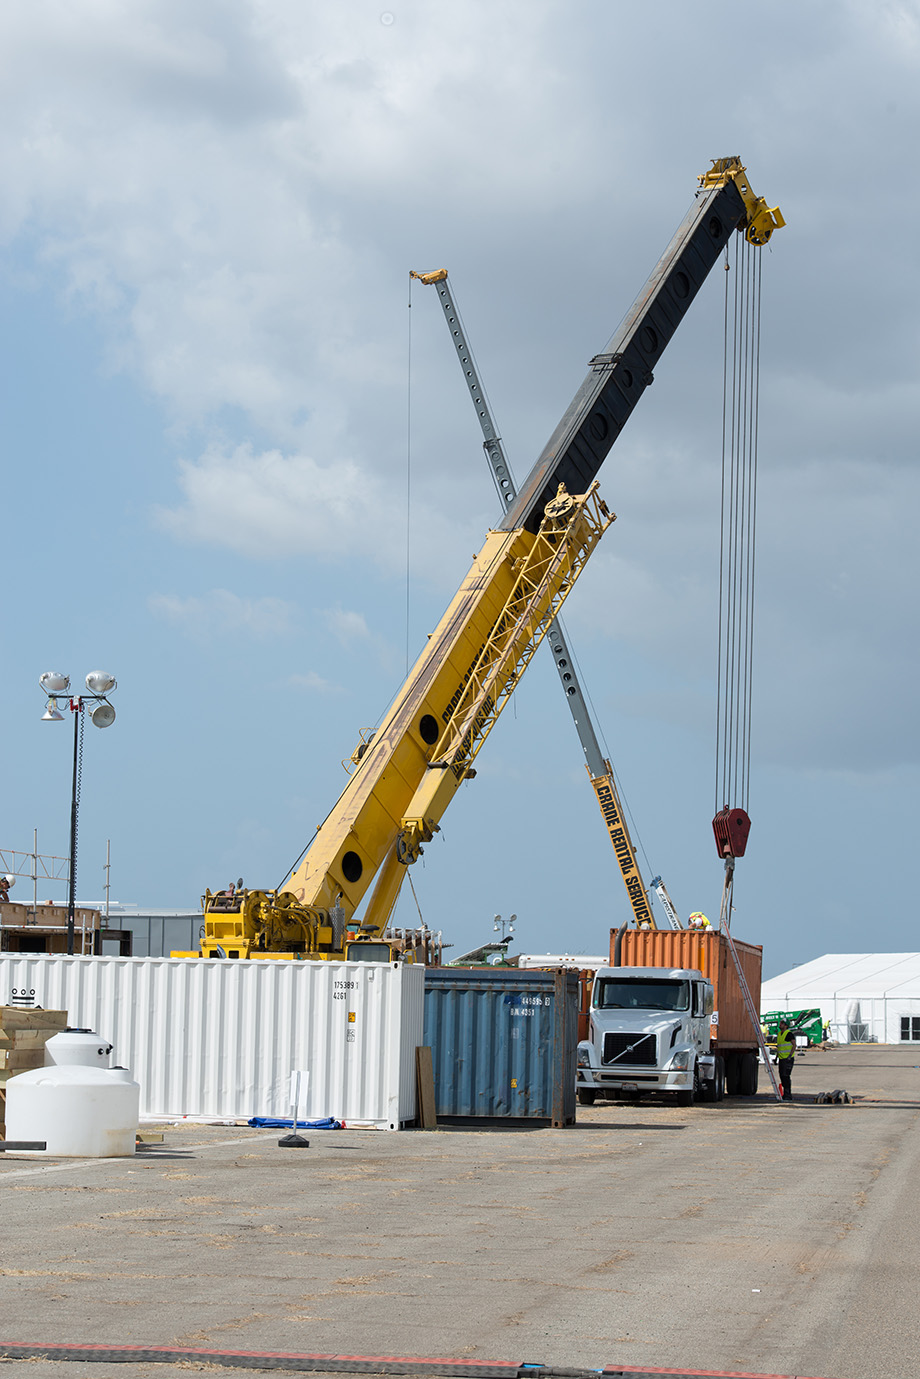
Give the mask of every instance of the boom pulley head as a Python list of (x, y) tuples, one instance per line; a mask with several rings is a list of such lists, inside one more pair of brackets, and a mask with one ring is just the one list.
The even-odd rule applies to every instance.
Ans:
[(738, 156), (714, 159), (711, 169), (698, 177), (702, 189), (716, 188), (724, 185), (730, 180), (734, 182), (743, 199), (747, 213), (747, 220), (744, 230), (745, 239), (754, 246), (763, 246), (768, 242), (775, 230), (784, 227), (786, 223), (778, 207), (769, 208), (764, 198), (756, 196), (750, 187), (746, 174), (746, 170)]

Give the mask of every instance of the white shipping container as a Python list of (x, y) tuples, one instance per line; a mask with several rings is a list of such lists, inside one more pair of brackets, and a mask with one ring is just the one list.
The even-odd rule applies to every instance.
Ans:
[(37, 1006), (67, 1011), (70, 1026), (90, 1028), (114, 1045), (113, 1061), (130, 1069), (141, 1088), (141, 1116), (148, 1119), (290, 1117), (290, 1072), (309, 1071), (308, 1093), (298, 1112), (301, 1119), (335, 1118), (351, 1125), (395, 1130), (416, 1117), (415, 1048), (423, 1042), (425, 968), (410, 964), (97, 957), (4, 954), (0, 956), (0, 1004), (9, 1003), (12, 988), (34, 990)]

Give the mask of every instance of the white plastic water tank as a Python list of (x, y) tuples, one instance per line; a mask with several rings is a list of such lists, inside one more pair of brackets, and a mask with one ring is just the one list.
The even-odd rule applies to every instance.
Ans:
[(6, 1135), (9, 1140), (46, 1142), (46, 1151), (34, 1151), (48, 1157), (114, 1157), (133, 1156), (139, 1117), (140, 1088), (127, 1069), (69, 1065), (59, 1065), (26, 1071), (11, 1078), (6, 1086)]
[(113, 1045), (90, 1029), (69, 1028), (47, 1039), (45, 1044), (44, 1059), (45, 1066), (91, 1066), (109, 1068)]

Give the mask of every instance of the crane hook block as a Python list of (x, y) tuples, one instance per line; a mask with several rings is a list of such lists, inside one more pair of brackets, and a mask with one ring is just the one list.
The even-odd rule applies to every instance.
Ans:
[(712, 826), (720, 858), (731, 857), (735, 858), (743, 856), (751, 826), (751, 821), (748, 815), (743, 809), (726, 806), (715, 815)]

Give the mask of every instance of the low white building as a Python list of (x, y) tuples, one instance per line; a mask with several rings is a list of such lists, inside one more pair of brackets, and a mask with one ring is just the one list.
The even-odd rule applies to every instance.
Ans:
[(831, 1038), (838, 1042), (920, 1043), (920, 953), (876, 953), (872, 954), (828, 954), (763, 982), (761, 994), (761, 1012), (820, 1008), (823, 1021), (830, 1023)]

